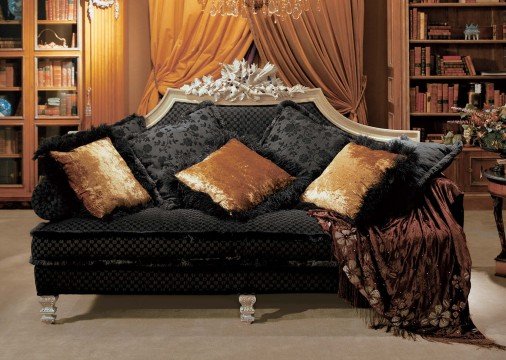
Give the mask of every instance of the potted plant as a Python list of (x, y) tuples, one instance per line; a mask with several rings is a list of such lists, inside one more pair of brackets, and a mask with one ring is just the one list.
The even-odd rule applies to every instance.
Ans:
[[(466, 139), (473, 145), (477, 145), (487, 151), (499, 153), (502, 159), (506, 159), (506, 105), (497, 108), (493, 107), (482, 110), (478, 109), (469, 103), (465, 108), (452, 108), (461, 113), (461, 118), (467, 120), (467, 124), (463, 125)], [(504, 164), (504, 160), (497, 162)], [(504, 174), (504, 165), (502, 170)]]

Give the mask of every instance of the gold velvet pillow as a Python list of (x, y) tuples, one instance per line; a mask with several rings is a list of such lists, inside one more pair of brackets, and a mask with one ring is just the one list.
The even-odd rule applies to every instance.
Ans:
[(259, 204), (268, 196), (290, 184), (295, 179), (269, 160), (262, 157), (236, 139), (233, 139), (199, 163), (179, 172), (175, 176), (183, 183), (194, 191), (203, 192), (210, 196), (213, 201), (229, 212), (240, 212), (250, 210)]
[(101, 218), (110, 213), (117, 207), (132, 207), (149, 202), (151, 198), (148, 193), (136, 179), (124, 160), (114, 147), (109, 137), (79, 147), (69, 152), (50, 151), (51, 156), (62, 165), (64, 170), (67, 175), (70, 185), (89, 212), (96, 217)]
[(366, 193), (381, 182), (387, 170), (391, 169), (396, 165), (396, 161), (401, 155), (382, 150), (375, 150), (353, 143), (349, 143), (337, 154), (333, 160), (318, 178), (310, 184), (301, 197), (302, 201), (312, 203), (321, 208), (334, 211), (353, 220), (361, 210)]

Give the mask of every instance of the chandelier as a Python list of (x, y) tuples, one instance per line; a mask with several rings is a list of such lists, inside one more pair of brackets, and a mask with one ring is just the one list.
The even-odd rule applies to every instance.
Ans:
[[(215, 16), (219, 15), (224, 16), (238, 16), (247, 17), (248, 13), (256, 14), (260, 13), (266, 16), (272, 16), (279, 17), (282, 19), (290, 16), (294, 19), (299, 19), (303, 12), (311, 10), (310, 0), (198, 0), (198, 3), (202, 5), (202, 9), (204, 10), (210, 1), (209, 12), (211, 16)], [(320, 0), (317, 0), (316, 7), (317, 11), (320, 11)]]

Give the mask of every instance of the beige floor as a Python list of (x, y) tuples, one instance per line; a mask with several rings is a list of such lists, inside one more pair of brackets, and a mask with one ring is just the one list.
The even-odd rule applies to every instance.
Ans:
[[(236, 296), (62, 296), (59, 301), (59, 324), (51, 326), (40, 324), (38, 312), (39, 308), (35, 295), (32, 268), (28, 263), (30, 245), (29, 230), (39, 221), (31, 211), (0, 211), (0, 359), (220, 359), (493, 359), (506, 359), (506, 352), (480, 349), (464, 345), (448, 345), (421, 340), (413, 341), (397, 338), (380, 331), (369, 330), (355, 311), (334, 295), (321, 294), (305, 295), (271, 295), (258, 297), (258, 322), (250, 326), (238, 322), (238, 305)], [(493, 257), (500, 251), (491, 213), (483, 211), (468, 211), (466, 215), (466, 230), (474, 264), (470, 305), (474, 321), (485, 334), (506, 346), (506, 279), (493, 276)]]

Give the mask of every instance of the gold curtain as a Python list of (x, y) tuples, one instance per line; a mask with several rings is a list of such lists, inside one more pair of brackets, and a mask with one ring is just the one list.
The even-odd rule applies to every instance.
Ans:
[(301, 84), (310, 87), (320, 87), (333, 106), (343, 114), (349, 114), (351, 119), (366, 124), (367, 114), (364, 96), (366, 84), (366, 78), (363, 73), (364, 0), (344, 0), (320, 1), (321, 10), (317, 11), (317, 0), (310, 0), (312, 10), (303, 13), (300, 19), (287, 18), (282, 21), (260, 15), (249, 15), (251, 30), (262, 59), (276, 64), (279, 69), (279, 76), (289, 85)]
[(234, 60), (243, 58), (252, 42), (252, 37), (247, 19), (221, 16), (211, 17), (207, 8), (204, 12), (196, 0), (149, 0), (152, 71), (149, 77), (138, 111), (141, 116), (147, 114), (159, 102), (159, 94), (164, 94), (169, 87), (178, 88), (198, 77), (209, 75), (220, 77), (220, 63), (230, 63)]

